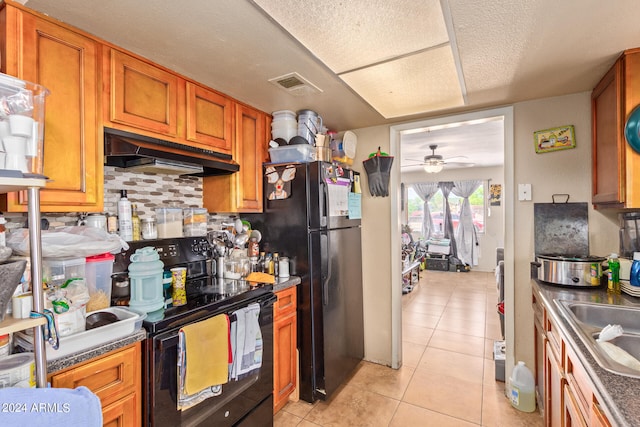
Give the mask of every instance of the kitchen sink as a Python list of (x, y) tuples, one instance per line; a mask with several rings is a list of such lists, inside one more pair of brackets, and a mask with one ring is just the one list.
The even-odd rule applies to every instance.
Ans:
[(631, 377), (640, 378), (640, 371), (621, 363), (596, 342), (601, 330), (608, 325), (621, 325), (625, 334), (608, 341), (612, 344), (625, 351), (636, 359), (640, 360), (640, 306), (623, 306), (586, 302), (562, 300), (554, 300), (574, 331), (600, 366), (607, 371), (617, 374)]

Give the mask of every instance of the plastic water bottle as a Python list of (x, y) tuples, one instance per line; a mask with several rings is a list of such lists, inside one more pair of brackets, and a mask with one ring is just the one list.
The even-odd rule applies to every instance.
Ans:
[(510, 396), (512, 406), (521, 411), (526, 412), (532, 412), (536, 410), (535, 387), (535, 381), (532, 373), (522, 360), (515, 366), (509, 380), (511, 389)]
[(138, 249), (130, 256), (131, 262), (128, 267), (130, 283), (130, 300), (129, 305), (132, 310), (149, 313), (164, 308), (163, 281), (164, 263), (159, 260), (159, 255), (154, 247), (147, 247)]
[(633, 261), (630, 272), (630, 285), (640, 287), (640, 252), (634, 252), (633, 257)]

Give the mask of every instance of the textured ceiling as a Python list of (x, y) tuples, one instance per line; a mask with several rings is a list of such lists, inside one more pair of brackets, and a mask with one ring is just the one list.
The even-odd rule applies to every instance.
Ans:
[[(258, 1), (266, 8), (268, 3), (283, 4), (301, 17), (298, 30), (300, 41), (255, 3), (249, 0), (192, 0), (185, 2), (170, 0), (120, 0), (98, 1), (76, 0), (27, 0), (25, 6), (38, 10), (168, 67), (265, 111), (313, 109), (322, 115), (327, 126), (338, 131), (457, 113), (533, 99), (589, 91), (624, 49), (640, 46), (640, 27), (637, 23), (640, 7), (638, 0), (617, 0), (613, 2), (598, 0), (440, 0), (440, 7), (449, 12), (463, 79), (466, 89), (466, 106), (452, 107), (444, 101), (436, 111), (387, 119), (368, 103), (391, 89), (382, 87), (366, 90), (362, 82), (371, 81), (375, 76), (356, 76), (346, 72), (372, 61), (386, 61), (438, 42), (444, 33), (437, 13), (438, 2), (402, 0), (316, 0), (309, 16), (310, 2), (299, 0)], [(295, 96), (273, 85), (268, 79), (296, 72), (321, 89), (320, 93)], [(401, 81), (411, 88), (413, 73), (433, 72), (428, 61), (417, 61), (392, 71), (400, 74), (386, 79), (385, 84)], [(324, 51), (312, 52), (304, 47), (305, 39), (324, 40), (328, 42)], [(332, 43), (351, 45), (332, 58)], [(375, 11), (372, 30), (361, 11)], [(424, 21), (420, 33), (401, 30), (414, 27)], [(320, 12), (329, 13), (330, 18), (323, 18)]]

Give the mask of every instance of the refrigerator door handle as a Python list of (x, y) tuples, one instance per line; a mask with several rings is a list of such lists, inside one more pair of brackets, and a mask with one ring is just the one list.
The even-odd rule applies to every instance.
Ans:
[(328, 223), (329, 207), (328, 183), (324, 179), (324, 174), (321, 174), (320, 181), (320, 186), (321, 190), (319, 194), (320, 214), (320, 227), (322, 228), (327, 227)]
[(329, 304), (329, 283), (332, 275), (331, 266), (331, 262), (329, 250), (330, 246), (329, 237), (329, 232), (325, 231), (320, 234), (321, 240), (321, 250), (322, 254), (321, 259), (323, 260), (322, 265), (322, 281), (323, 303), (325, 306)]

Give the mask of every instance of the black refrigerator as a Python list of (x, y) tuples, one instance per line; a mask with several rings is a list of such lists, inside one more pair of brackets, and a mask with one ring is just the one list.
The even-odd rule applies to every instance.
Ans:
[(291, 258), (291, 274), (302, 278), (297, 290), (298, 300), (298, 346), (300, 362), (299, 379), (299, 397), (308, 402), (329, 398), (364, 357), (363, 302), (359, 173), (325, 162), (264, 165), (264, 214), (248, 216), (253, 228), (259, 229), (263, 235), (261, 247)]

